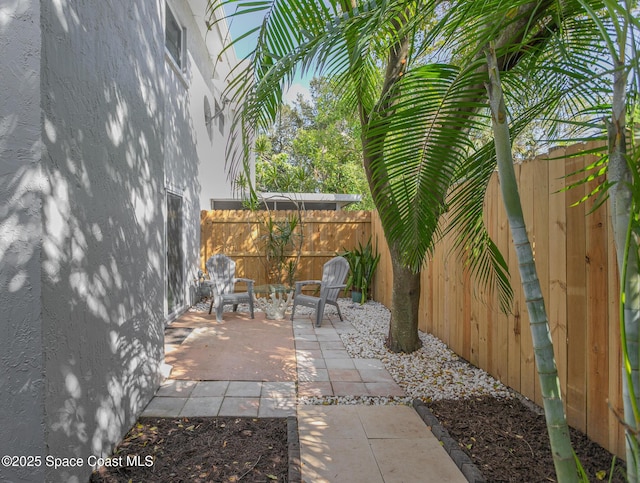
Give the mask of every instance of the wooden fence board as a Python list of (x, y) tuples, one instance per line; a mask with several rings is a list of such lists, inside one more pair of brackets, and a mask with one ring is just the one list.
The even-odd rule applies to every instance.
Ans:
[[(586, 349), (586, 320), (587, 316), (586, 303), (586, 270), (585, 266), (586, 250), (586, 232), (585, 205), (579, 202), (584, 196), (584, 185), (579, 185), (567, 191), (566, 198), (567, 220), (567, 327), (569, 351), (567, 370), (567, 417), (569, 424), (584, 432), (586, 428)], [(581, 175), (568, 176), (584, 167), (584, 157), (569, 157), (566, 163), (567, 182), (571, 184), (579, 179)], [(572, 147), (566, 151), (569, 156), (578, 151), (577, 147)]]
[[(566, 195), (564, 191), (565, 185), (565, 171), (564, 162), (553, 158), (564, 154), (564, 148), (556, 150), (543, 158), (543, 162), (547, 163), (549, 171), (549, 236), (548, 269), (549, 284), (548, 315), (561, 389), (561, 393), (566, 410), (567, 368), (567, 284), (566, 275), (567, 271), (566, 254), (567, 247), (566, 236)], [(539, 259), (544, 256), (541, 252)]]
[[(608, 304), (607, 283), (608, 278), (607, 255), (607, 222), (605, 210), (593, 210), (596, 200), (592, 197), (585, 202), (587, 231), (586, 235), (587, 309), (588, 313), (587, 322), (587, 372), (589, 377), (587, 387), (587, 427), (592, 427), (591, 437), (602, 446), (608, 444), (608, 427), (596, 424), (601, 420), (608, 420), (609, 412), (607, 404), (608, 372), (608, 328), (606, 323), (608, 312)], [(589, 183), (586, 187), (588, 193), (605, 180), (600, 178)], [(595, 161), (594, 156), (588, 156), (585, 162), (590, 163)]]

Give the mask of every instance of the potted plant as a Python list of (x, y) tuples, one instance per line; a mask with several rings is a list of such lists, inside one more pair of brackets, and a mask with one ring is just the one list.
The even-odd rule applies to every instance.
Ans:
[(380, 255), (372, 246), (370, 238), (364, 247), (360, 242), (357, 248), (350, 250), (344, 250), (340, 255), (344, 257), (348, 262), (350, 267), (350, 273), (346, 285), (352, 292), (352, 301), (363, 304), (366, 302), (374, 273), (380, 260)]

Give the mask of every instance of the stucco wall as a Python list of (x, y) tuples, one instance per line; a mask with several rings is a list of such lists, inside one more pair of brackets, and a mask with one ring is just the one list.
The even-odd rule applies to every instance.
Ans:
[[(164, 134), (165, 112), (162, 0), (131, 0), (126, 2), (61, 0), (42, 3), (42, 85), (43, 137), (47, 152), (43, 165), (47, 181), (43, 198), (42, 309), (46, 383), (45, 403), (48, 449), (54, 456), (87, 458), (90, 454), (108, 455), (152, 396), (160, 379), (158, 370), (163, 354), (165, 255), (164, 207), (165, 203)], [(47, 481), (86, 481), (91, 468), (48, 470)]]
[[(44, 433), (42, 354), (41, 333), (42, 329), (40, 264), (41, 210), (40, 191), (42, 187), (40, 161), (42, 154), (40, 111), (40, 45), (39, 0), (3, 3), (0, 16), (0, 315), (0, 455), (43, 455), (45, 450)], [(25, 468), (0, 466), (0, 481), (42, 481), (44, 469), (40, 467)]]
[[(227, 33), (220, 30), (226, 28), (226, 22), (214, 23), (211, 31), (206, 31), (205, 20), (209, 16), (207, 0), (190, 0), (186, 2), (170, 0), (176, 14), (188, 33), (189, 69), (187, 74), (189, 82), (188, 95), (188, 108), (192, 118), (191, 128), (200, 163), (198, 178), (200, 193), (198, 200), (199, 208), (207, 210), (211, 208), (210, 199), (214, 197), (233, 197), (232, 182), (229, 176), (229, 167), (226, 161), (225, 151), (231, 131), (233, 105), (224, 104), (222, 91), (226, 86), (226, 78), (237, 62), (233, 48), (229, 48), (219, 55), (225, 46), (223, 39), (227, 37)], [(209, 104), (213, 116), (216, 112), (216, 101), (224, 114), (213, 119), (209, 131), (205, 123), (204, 106), (205, 96)]]
[[(86, 481), (91, 470), (86, 463), (89, 455), (108, 456), (152, 396), (158, 386), (163, 355), (163, 331), (166, 320), (166, 196), (169, 191), (183, 196), (184, 301), (189, 304), (199, 253), (199, 220), (202, 165), (215, 147), (204, 127), (203, 97), (214, 95), (211, 79), (212, 65), (189, 2), (176, 0), (177, 8), (189, 31), (189, 69), (183, 77), (167, 63), (164, 45), (164, 0), (101, 1), (85, 0), (26, 0), (0, 8), (0, 152), (3, 168), (0, 172), (0, 325), (4, 335), (0, 339), (0, 448), (3, 454), (83, 458), (82, 468), (40, 468), (16, 470), (0, 467), (0, 479), (12, 481)], [(211, 174), (217, 184), (225, 175), (215, 170)]]
[(164, 68), (165, 90), (165, 118), (164, 126), (166, 181), (167, 190), (182, 197), (182, 210), (184, 234), (183, 239), (183, 253), (186, 261), (184, 274), (185, 308), (195, 301), (196, 293), (194, 284), (199, 264), (199, 251), (200, 195), (209, 181), (202, 179), (201, 172), (202, 166), (210, 161), (211, 153), (207, 148), (210, 144), (207, 136), (202, 99), (203, 95), (212, 96), (203, 79), (203, 72), (211, 72), (210, 59), (196, 22), (204, 18), (193, 13), (188, 2), (178, 1), (170, 1), (171, 7), (177, 19), (187, 31), (187, 59), (184, 73), (177, 69), (165, 56)]

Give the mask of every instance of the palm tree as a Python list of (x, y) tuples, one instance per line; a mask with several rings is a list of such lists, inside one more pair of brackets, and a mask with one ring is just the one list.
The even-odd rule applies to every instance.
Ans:
[[(451, 65), (423, 63), (426, 45), (438, 38), (424, 26), (433, 24), (437, 4), (432, 2), (391, 2), (295, 1), (248, 3), (245, 10), (240, 9), (235, 16), (264, 7), (266, 13), (249, 66), (237, 75), (231, 86), (243, 108), (237, 122), (244, 126), (242, 141), (248, 141), (256, 127), (269, 125), (276, 114), (284, 85), (300, 69), (316, 67), (318, 72), (339, 77), (343, 97), (350, 100), (359, 114), (362, 127), (363, 163), (391, 252), (394, 279), (391, 323), (387, 345), (393, 351), (411, 352), (420, 347), (417, 326), (421, 270), (439, 233), (440, 215), (447, 210), (446, 197), (456, 180), (465, 177), (481, 192), (488, 179), (487, 163), (480, 163), (477, 168), (483, 176), (470, 176), (467, 159), (473, 148), (469, 133), (484, 126), (477, 114), (486, 104), (483, 82), (487, 74), (482, 62), (472, 63), (464, 69)], [(508, 299), (507, 269), (504, 261), (486, 234), (480, 210), (474, 209), (472, 219), (466, 216), (463, 240), (475, 243), (472, 264), (483, 281), (497, 281)], [(537, 2), (529, 2), (500, 34), (497, 43), (506, 45), (522, 38), (531, 16), (540, 15)], [(531, 41), (539, 44), (547, 31), (541, 27)], [(518, 63), (510, 51), (509, 58), (499, 59), (503, 65)], [(477, 189), (467, 189), (466, 193), (475, 193)], [(230, 0), (222, 5), (237, 3)]]
[(640, 89), (640, 61), (637, 36), (640, 32), (638, 5), (636, 1), (605, 1), (603, 9), (597, 10), (585, 4), (585, 11), (598, 26), (611, 59), (612, 71), (611, 119), (606, 122), (608, 145), (608, 181), (611, 223), (613, 230), (620, 276), (620, 313), (623, 361), (622, 381), (626, 448), (627, 480), (634, 482), (639, 481), (640, 447), (638, 436), (640, 425), (640, 258), (639, 250), (640, 222), (637, 215), (640, 211), (640, 152), (637, 145), (637, 134), (628, 138), (627, 118), (630, 117), (632, 131), (637, 123)]
[[(392, 322), (387, 343), (392, 350), (410, 351), (419, 346), (416, 323), (420, 271), (437, 236), (440, 214), (449, 209), (454, 216), (454, 224), (463, 226), (460, 246), (478, 242), (480, 255), (471, 262), (485, 280), (495, 279), (505, 287), (505, 266), (483, 227), (480, 208), (486, 183), (496, 163), (491, 146), (473, 152), (469, 134), (483, 125), (483, 109), (487, 108), (483, 84), (489, 80), (483, 49), (491, 41), (496, 53), (495, 68), (505, 75), (508, 95), (529, 97), (530, 87), (542, 87), (547, 91), (522, 107), (513, 118), (510, 132), (515, 134), (537, 116), (557, 111), (568, 96), (579, 107), (590, 102), (599, 90), (589, 69), (598, 64), (598, 49), (593, 49), (597, 22), (585, 22), (585, 7), (601, 9), (599, 1), (538, 2), (489, 0), (481, 2), (459, 2), (446, 12), (435, 16), (435, 2), (299, 2), (264, 2), (267, 13), (250, 66), (233, 84), (245, 104), (241, 121), (250, 128), (270, 121), (275, 114), (284, 83), (298, 70), (317, 65), (320, 71), (341, 77), (344, 96), (352, 100), (359, 113), (362, 125), (365, 169), (392, 253), (394, 276)], [(575, 469), (567, 455), (566, 426), (559, 391), (541, 378), (552, 403), (549, 430), (562, 449), (554, 452), (559, 475), (575, 480)], [(443, 40), (457, 58), (447, 64), (422, 63), (426, 45)], [(535, 347), (545, 346), (546, 330), (532, 329)], [(384, 53), (384, 77), (380, 79), (377, 62)], [(457, 179), (467, 182), (456, 186), (451, 201), (446, 198)], [(553, 349), (537, 357), (553, 361)]]
[(578, 475), (562, 400), (550, 329), (532, 250), (528, 237), (514, 170), (508, 118), (496, 56), (495, 49), (491, 45), (486, 48), (487, 61), (489, 68), (489, 79), (487, 86), (490, 104), (496, 154), (501, 191), (516, 251), (529, 317), (537, 369), (539, 376), (547, 426), (549, 430), (550, 443), (558, 480), (563, 482), (577, 481)]

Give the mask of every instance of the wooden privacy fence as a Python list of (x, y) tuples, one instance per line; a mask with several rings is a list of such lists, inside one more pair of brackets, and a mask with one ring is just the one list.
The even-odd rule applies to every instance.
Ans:
[[(624, 456), (623, 430), (611, 408), (622, 414), (621, 387), (621, 357), (618, 308), (619, 294), (615, 251), (606, 204), (592, 214), (593, 200), (573, 206), (602, 179), (565, 191), (560, 190), (585, 175), (566, 176), (594, 162), (595, 156), (568, 157), (595, 146), (583, 144), (560, 149), (515, 167), (520, 189), (525, 219), (549, 318), (562, 393), (569, 424), (587, 434), (592, 439), (619, 456)], [(499, 310), (496, 294), (489, 294), (473, 282), (462, 260), (449, 251), (454, 240), (446, 239), (438, 245), (422, 273), (420, 328), (438, 337), (458, 354), (538, 404), (542, 404), (535, 364), (528, 316), (521, 287), (516, 257), (500, 193), (497, 172), (490, 181), (485, 202), (485, 221), (489, 232), (508, 262), (515, 295), (510, 314), (506, 315)], [(392, 275), (390, 260), (378, 216), (372, 218), (372, 235), (381, 241), (379, 248), (383, 254), (374, 285), (374, 298), (390, 307)]]
[[(617, 455), (624, 456), (624, 432), (613, 410), (622, 415), (621, 386), (621, 357), (618, 309), (618, 275), (614, 247), (606, 204), (592, 214), (593, 200), (573, 206), (602, 179), (565, 191), (561, 190), (583, 175), (567, 176), (594, 162), (595, 155), (569, 156), (595, 147), (589, 144), (557, 149), (546, 155), (516, 166), (524, 213), (550, 322), (562, 393), (569, 423)], [(454, 242), (448, 238), (439, 243), (422, 273), (420, 328), (440, 338), (455, 352), (538, 404), (542, 404), (535, 364), (528, 318), (507, 220), (502, 203), (496, 174), (489, 183), (485, 204), (485, 221), (490, 234), (507, 260), (515, 295), (509, 315), (500, 311), (496, 296), (477, 285), (465, 268), (465, 263), (449, 251)], [(389, 307), (391, 302), (392, 273), (389, 253), (377, 214), (366, 212), (309, 211), (303, 214), (304, 240), (297, 280), (320, 278), (323, 264), (343, 248), (352, 248), (372, 237), (382, 255), (374, 281), (373, 298)], [(261, 283), (266, 281), (264, 258), (257, 245), (264, 213), (244, 211), (203, 211), (201, 215), (201, 265), (212, 254), (225, 253), (237, 261), (239, 274)], [(276, 216), (287, 216), (290, 212), (272, 212)]]
[[(238, 276), (254, 279), (258, 284), (267, 282), (265, 256), (260, 239), (264, 232), (264, 222), (268, 213), (262, 211), (254, 212), (243, 210), (201, 211), (201, 268), (205, 271), (205, 262), (212, 254), (223, 253), (236, 260)], [(323, 264), (344, 248), (349, 249), (356, 247), (360, 243), (366, 243), (371, 233), (371, 213), (363, 211), (302, 211), (302, 231), (303, 235), (300, 261), (295, 280), (312, 280), (321, 278)], [(271, 211), (272, 217), (277, 220), (283, 220), (290, 216), (298, 216), (297, 211)]]

